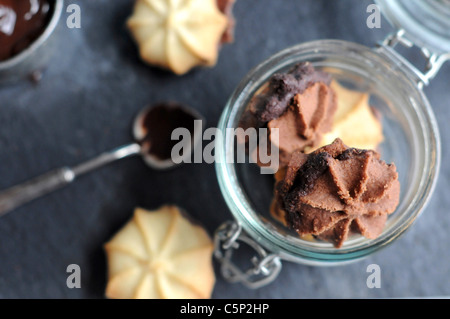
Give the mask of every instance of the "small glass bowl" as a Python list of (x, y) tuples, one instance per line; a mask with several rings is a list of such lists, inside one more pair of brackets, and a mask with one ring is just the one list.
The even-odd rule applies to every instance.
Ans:
[(334, 248), (332, 244), (321, 241), (310, 241), (302, 239), (293, 231), (285, 227), (271, 217), (270, 206), (273, 196), (274, 176), (261, 174), (258, 166), (249, 162), (245, 164), (227, 163), (225, 158), (231, 158), (229, 152), (236, 152), (233, 141), (234, 136), (224, 134), (223, 138), (216, 141), (217, 162), (216, 169), (222, 193), (235, 219), (254, 240), (269, 251), (282, 259), (309, 265), (332, 265), (348, 263), (366, 257), (393, 242), (411, 226), (426, 206), (435, 186), (440, 164), (440, 139), (435, 117), (427, 99), (420, 87), (408, 71), (381, 50), (373, 49), (354, 43), (337, 40), (320, 40), (297, 45), (282, 51), (263, 62), (247, 74), (231, 96), (221, 117), (218, 128), (223, 132), (228, 128), (237, 128), (240, 119), (250, 100), (258, 90), (275, 73), (288, 71), (294, 64), (304, 61), (310, 61), (315, 68), (329, 73), (341, 84), (352, 89), (370, 93), (370, 104), (382, 114), (385, 140), (380, 147), (382, 159), (389, 163), (394, 162), (397, 168), (401, 185), (400, 202), (395, 212), (389, 217), (383, 232), (377, 239), (369, 239), (355, 234), (347, 240), (341, 248)]

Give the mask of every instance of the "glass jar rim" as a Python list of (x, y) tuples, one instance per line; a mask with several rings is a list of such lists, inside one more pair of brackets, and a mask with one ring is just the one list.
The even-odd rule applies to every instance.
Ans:
[[(254, 211), (240, 186), (234, 164), (225, 162), (231, 137), (226, 134), (220, 139), (216, 140), (216, 149), (217, 155), (216, 170), (222, 194), (235, 219), (240, 223), (246, 232), (268, 250), (277, 254), (284, 259), (305, 264), (318, 265), (342, 264), (363, 258), (385, 246), (405, 232), (415, 221), (427, 204), (435, 186), (440, 165), (440, 139), (436, 121), (428, 101), (423, 92), (410, 77), (406, 70), (399, 70), (397, 81), (409, 88), (415, 98), (420, 102), (413, 111), (419, 113), (424, 136), (425, 158), (426, 164), (420, 177), (419, 186), (420, 191), (415, 194), (412, 203), (408, 208), (407, 218), (399, 225), (376, 239), (369, 240), (356, 249), (343, 249), (303, 247), (286, 241), (281, 234), (269, 230), (259, 218), (254, 218), (259, 214)], [(367, 61), (371, 71), (381, 73), (393, 62), (386, 56), (368, 47), (356, 43), (339, 40), (318, 40), (308, 42), (290, 47), (270, 57), (251, 70), (243, 79), (229, 99), (219, 122), (219, 130), (226, 133), (226, 128), (235, 128), (239, 111), (244, 110), (243, 97), (251, 92), (255, 92), (261, 84), (267, 81), (268, 77), (287, 65), (291, 65), (293, 57), (320, 55), (334, 51), (337, 55), (344, 50), (349, 51)]]

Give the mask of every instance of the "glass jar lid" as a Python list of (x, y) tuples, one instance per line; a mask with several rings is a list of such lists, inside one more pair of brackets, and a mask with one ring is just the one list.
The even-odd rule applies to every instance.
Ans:
[(379, 6), (381, 11), (391, 24), (398, 29), (403, 29), (410, 40), (419, 47), (425, 47), (434, 53), (439, 54), (450, 53), (450, 0), (375, 0)]

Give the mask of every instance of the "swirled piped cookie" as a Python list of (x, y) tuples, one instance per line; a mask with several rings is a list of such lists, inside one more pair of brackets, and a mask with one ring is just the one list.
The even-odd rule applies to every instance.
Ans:
[[(147, 63), (168, 69), (179, 75), (186, 73), (195, 66), (214, 66), (217, 60), (220, 44), (224, 35), (230, 41), (230, 23), (229, 16), (220, 11), (216, 0), (137, 0), (132, 15), (126, 23), (138, 45), (141, 58)], [(223, 5), (228, 11), (229, 6)]]
[(108, 281), (106, 289), (107, 298), (124, 299), (143, 299), (210, 298), (215, 282), (215, 277), (212, 262), (213, 243), (207, 233), (202, 227), (195, 225), (185, 218), (176, 206), (163, 206), (155, 211), (148, 211), (141, 208), (136, 209), (132, 218), (105, 246), (108, 264)]

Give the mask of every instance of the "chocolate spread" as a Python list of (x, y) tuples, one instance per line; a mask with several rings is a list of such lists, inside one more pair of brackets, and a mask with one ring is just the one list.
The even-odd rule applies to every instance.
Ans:
[(43, 33), (50, 19), (50, 14), (53, 2), (48, 0), (0, 0), (0, 61), (4, 61), (16, 55), (24, 50)]
[(187, 128), (193, 137), (194, 129), (194, 122), (197, 118), (186, 110), (184, 106), (174, 102), (163, 102), (152, 107), (145, 116), (142, 123), (145, 134), (145, 138), (140, 142), (149, 154), (153, 155), (161, 160), (166, 160), (171, 158), (171, 153), (172, 149), (179, 141), (171, 139), (172, 132), (177, 128)]

